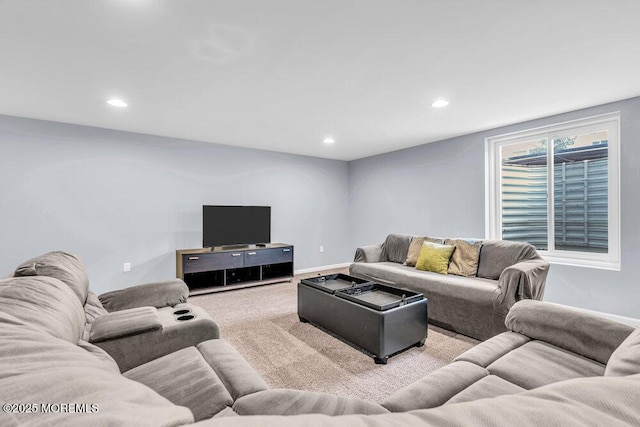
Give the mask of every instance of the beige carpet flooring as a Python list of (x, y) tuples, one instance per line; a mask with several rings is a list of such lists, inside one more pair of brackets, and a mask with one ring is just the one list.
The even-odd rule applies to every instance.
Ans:
[(291, 282), (190, 297), (190, 302), (205, 308), (217, 322), (221, 331), (221, 337), (231, 343), (262, 376), (272, 388), (287, 388), (323, 392), (356, 397), (379, 402), (395, 391), (421, 378), (425, 375), (451, 362), (453, 358), (475, 345), (478, 341), (430, 325), (426, 345), (420, 348), (415, 347), (391, 357), (386, 365), (375, 365), (372, 358), (339, 339), (310, 324), (299, 322), (297, 314), (297, 284), (301, 277), (297, 277)]

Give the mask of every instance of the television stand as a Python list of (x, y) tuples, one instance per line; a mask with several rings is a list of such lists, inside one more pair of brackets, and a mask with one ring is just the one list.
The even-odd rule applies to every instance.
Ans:
[(262, 247), (253, 247), (245, 245), (238, 247), (220, 247), (176, 250), (176, 277), (184, 280), (190, 290), (190, 295), (195, 295), (269, 284), (290, 281), (293, 276), (294, 249), (293, 245), (281, 243), (269, 243)]

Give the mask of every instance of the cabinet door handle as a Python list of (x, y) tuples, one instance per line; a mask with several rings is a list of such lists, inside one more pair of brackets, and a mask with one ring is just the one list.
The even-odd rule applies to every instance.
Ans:
[(200, 258), (197, 256), (191, 256), (187, 258), (190, 260), (197, 260)]
[(286, 248), (281, 250), (284, 252), (289, 252), (292, 250), (290, 248)]
[(237, 257), (242, 255), (239, 253), (232, 253), (231, 256), (233, 257)]
[(256, 252), (247, 252), (247, 255), (256, 255)]

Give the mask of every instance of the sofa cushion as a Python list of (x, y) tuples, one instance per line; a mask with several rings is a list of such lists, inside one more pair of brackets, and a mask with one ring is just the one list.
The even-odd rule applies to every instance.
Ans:
[(103, 362), (114, 372), (119, 374), (120, 372), (119, 368), (117, 364), (113, 358), (101, 348), (95, 345), (81, 339), (77, 344), (79, 348), (83, 349)]
[[(377, 263), (352, 263), (349, 270), (351, 275), (364, 279), (406, 288), (416, 292), (423, 293), (429, 300), (428, 314), (429, 322), (445, 328), (453, 330), (478, 339), (484, 340), (505, 331), (504, 316), (495, 313), (493, 302), (494, 292), (498, 286), (498, 281), (475, 277), (467, 277), (422, 271), (404, 265), (388, 262)], [(471, 323), (468, 319), (475, 319)]]
[[(378, 263), (354, 263), (349, 267), (350, 274), (368, 280), (377, 281), (384, 284), (389, 284), (408, 288), (420, 292), (441, 295), (451, 295), (469, 301), (477, 301), (481, 299), (492, 306), (493, 291), (498, 287), (498, 281), (480, 278), (474, 278), (452, 275), (444, 275), (432, 272), (419, 270), (415, 268), (390, 262), (380, 262)], [(463, 290), (455, 287), (462, 286)]]
[(428, 241), (433, 243), (442, 244), (443, 242), (441, 238), (424, 237), (414, 237), (411, 241), (408, 250), (407, 256), (404, 265), (415, 267), (416, 263), (418, 259), (424, 242)]
[[(73, 413), (53, 410), (48, 412), (0, 414), (0, 425), (100, 425), (173, 426), (193, 422), (193, 417), (189, 409), (174, 405), (144, 385), (128, 380), (119, 374), (112, 361), (96, 356), (94, 352), (55, 337), (0, 309), (0, 327), (2, 342), (0, 349), (0, 403), (19, 403), (52, 404), (55, 410), (56, 405), (71, 404), (76, 409)], [(78, 304), (77, 298), (64, 284), (60, 283), (73, 297)]]
[[(399, 282), (403, 281), (403, 277), (410, 272), (416, 272), (415, 267), (404, 266), (391, 262), (377, 262), (375, 263), (352, 263), (349, 268), (349, 274), (356, 277), (384, 284), (400, 286)], [(425, 274), (436, 274), (434, 273), (418, 272)]]
[(195, 347), (188, 347), (127, 371), (124, 376), (132, 380), (146, 385), (176, 405), (188, 407), (193, 413), (196, 421), (211, 417), (226, 408), (232, 406), (233, 400), (221, 380)]
[(625, 339), (633, 331), (633, 327), (592, 314), (551, 303), (531, 300), (522, 300), (513, 305), (506, 318), (505, 323), (509, 329), (535, 339), (544, 341), (602, 363), (606, 364), (613, 352)]
[(603, 376), (605, 368), (602, 364), (541, 341), (530, 341), (503, 356), (487, 367), (490, 373), (498, 376), (525, 389), (531, 389), (557, 382), (575, 378), (595, 376)]
[(490, 374), (487, 370), (471, 363), (460, 361), (445, 366), (431, 373), (419, 380), (395, 392), (382, 402), (382, 406), (393, 412), (400, 412), (437, 407), (443, 404), (472, 384)]
[(530, 341), (531, 338), (515, 332), (507, 331), (493, 337), (473, 347), (455, 358), (454, 361), (465, 361), (473, 363), (485, 368), (498, 359), (503, 356)]
[(640, 373), (640, 327), (634, 330), (612, 354), (606, 366), (605, 372), (605, 376), (624, 376), (638, 374)]
[(389, 412), (378, 404), (371, 402), (351, 397), (340, 396), (324, 393), (284, 389), (275, 389), (258, 392), (239, 399), (233, 406), (234, 411), (240, 415), (288, 415), (311, 414), (337, 415), (356, 414), (381, 414)]
[(480, 277), (497, 280), (506, 268), (524, 260), (540, 258), (534, 246), (527, 243), (517, 242), (502, 240), (484, 240), (480, 252), (477, 276)]
[(256, 416), (249, 419), (240, 417), (223, 419), (205, 425), (212, 426), (241, 427), (249, 423), (253, 427), (277, 426), (282, 427), (333, 427), (356, 426), (361, 427), (414, 426), (429, 427), (510, 426), (527, 427), (554, 426), (570, 427), (599, 426), (640, 426), (640, 411), (637, 406), (640, 399), (640, 375), (614, 378), (584, 378), (555, 384), (534, 390), (506, 396), (452, 405), (446, 405), (436, 408), (399, 413), (383, 414), (373, 416), (361, 415), (353, 415), (338, 417), (331, 417), (319, 415), (281, 416)]
[(406, 260), (409, 247), (413, 236), (400, 234), (389, 234), (382, 246), (382, 260), (403, 264), (402, 263)]
[[(121, 376), (81, 366), (36, 371), (14, 376), (0, 380), (0, 399), (4, 402), (41, 402), (55, 409), (47, 411), (43, 410), (35, 414), (31, 413), (13, 414), (12, 422), (2, 425), (33, 425), (50, 426), (65, 425), (88, 426), (174, 426), (193, 423), (193, 415), (187, 407), (176, 406), (144, 385), (127, 379)], [(67, 414), (64, 409), (60, 409), (65, 404), (73, 405)]]
[(83, 306), (87, 298), (89, 286), (89, 279), (83, 263), (77, 256), (61, 251), (53, 251), (31, 259), (21, 264), (15, 271), (15, 276), (46, 276), (53, 277), (60, 280), (70, 287), (77, 296)]
[(417, 262), (416, 263), (416, 269), (426, 271), (430, 271), (441, 274), (447, 274), (449, 262), (452, 254), (455, 249), (455, 246), (437, 244), (429, 242), (424, 242)]
[(489, 398), (503, 395), (519, 393), (525, 391), (525, 389), (501, 378), (495, 375), (489, 375), (479, 380), (451, 398), (446, 404), (458, 403), (476, 400), (484, 398)]
[(33, 276), (29, 277), (16, 277), (0, 280), (0, 311), (14, 316), (29, 325), (54, 337), (62, 339), (75, 344), (81, 338), (85, 323), (84, 311), (76, 295), (67, 285), (55, 278), (44, 276)]
[(444, 244), (455, 246), (448, 268), (448, 273), (468, 277), (474, 277), (477, 273), (480, 250), (483, 242), (479, 240), (453, 239), (445, 239)]

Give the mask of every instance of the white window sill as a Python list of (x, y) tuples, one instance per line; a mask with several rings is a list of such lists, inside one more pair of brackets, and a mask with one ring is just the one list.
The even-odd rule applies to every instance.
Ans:
[(566, 265), (570, 266), (600, 269), (619, 271), (621, 270), (621, 266), (620, 261), (608, 260), (600, 258), (580, 257), (580, 258), (568, 256), (564, 256), (557, 254), (553, 254), (543, 251), (538, 251), (543, 258), (552, 264)]

